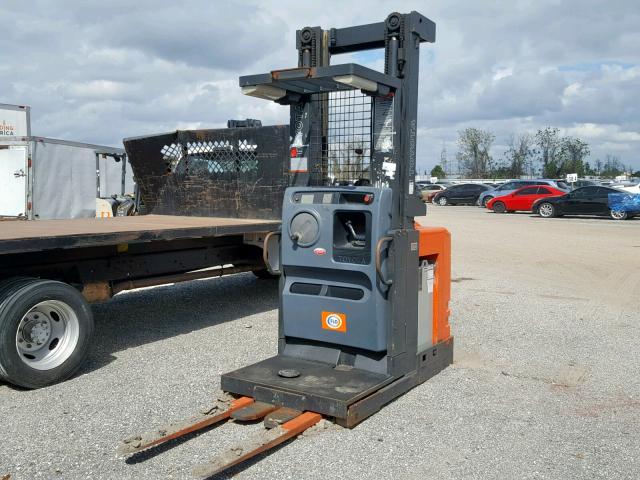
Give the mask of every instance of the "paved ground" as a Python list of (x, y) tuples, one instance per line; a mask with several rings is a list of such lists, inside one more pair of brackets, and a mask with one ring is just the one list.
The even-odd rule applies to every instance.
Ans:
[[(640, 465), (640, 220), (617, 222), (604, 219), (542, 219), (524, 215), (496, 215), (474, 207), (432, 207), (425, 223), (449, 226), (453, 236), (453, 274), (452, 326), (456, 341), (456, 364), (352, 430), (332, 429), (297, 440), (235, 474), (240, 478), (305, 478), (526, 479), (637, 479)], [(193, 413), (210, 401), (218, 386), (218, 374), (274, 354), (276, 347), (276, 285), (245, 274), (227, 278), (130, 292), (94, 309), (97, 323), (96, 345), (82, 374), (63, 384), (37, 391), (22, 391), (0, 384), (0, 478), (9, 473), (12, 479), (126, 479), (189, 478), (189, 468), (259, 427), (228, 425), (205, 433), (159, 455), (128, 463), (114, 453), (118, 440), (145, 427)]]

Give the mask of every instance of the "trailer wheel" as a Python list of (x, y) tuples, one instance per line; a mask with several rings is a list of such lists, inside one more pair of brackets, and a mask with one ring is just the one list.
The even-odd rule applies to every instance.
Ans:
[(50, 280), (23, 279), (15, 281), (12, 286), (3, 289), (0, 284), (0, 377), (9, 382), (25, 388), (39, 388), (67, 379), (80, 367), (87, 353), (93, 329), (93, 317), (89, 306), (78, 290), (64, 283)]

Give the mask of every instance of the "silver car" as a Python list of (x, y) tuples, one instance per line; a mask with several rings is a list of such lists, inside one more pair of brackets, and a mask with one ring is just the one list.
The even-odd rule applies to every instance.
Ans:
[(518, 180), (510, 181), (482, 193), (479, 197), (477, 205), (482, 207), (486, 207), (487, 202), (496, 197), (507, 195), (520, 188), (525, 186), (536, 185), (548, 185), (568, 192), (570, 189), (566, 183), (561, 181), (542, 179), (535, 179), (531, 180)]

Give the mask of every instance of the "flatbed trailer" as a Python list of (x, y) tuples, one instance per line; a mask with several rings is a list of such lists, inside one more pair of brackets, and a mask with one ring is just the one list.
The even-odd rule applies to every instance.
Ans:
[(88, 303), (103, 301), (124, 290), (251, 271), (262, 277), (266, 276), (262, 245), (268, 234), (279, 229), (280, 222), (272, 220), (158, 215), (148, 215), (105, 219), (86, 219), (0, 222), (0, 378), (23, 387), (39, 387), (62, 380), (73, 374), (83, 361), (89, 346), (93, 323)]
[(19, 220), (0, 222), (0, 379), (27, 388), (42, 387), (68, 378), (79, 368), (89, 348), (93, 324), (89, 303), (103, 301), (124, 290), (251, 271), (260, 277), (271, 277), (265, 262), (269, 250), (276, 256), (278, 248), (264, 247), (280, 225), (283, 192), (288, 184), (288, 130), (282, 126), (186, 131), (128, 139), (124, 141), (147, 214), (127, 217), (29, 221)]
[[(171, 215), (147, 215), (143, 216), (117, 217), (107, 219), (93, 219), (47, 220), (34, 222), (22, 221), (8, 221), (0, 223), (0, 255), (30, 253), (58, 249), (65, 250), (158, 241), (205, 238), (272, 231), (279, 226), (280, 222), (274, 220), (215, 217), (194, 217)], [(0, 272), (5, 267), (3, 262)]]

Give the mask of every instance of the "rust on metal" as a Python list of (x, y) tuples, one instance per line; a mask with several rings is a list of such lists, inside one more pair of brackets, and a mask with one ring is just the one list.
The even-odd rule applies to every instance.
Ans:
[(282, 425), (287, 422), (297, 417), (303, 413), (299, 410), (286, 407), (281, 407), (267, 415), (264, 420), (264, 424), (265, 428), (270, 429)]
[(271, 71), (271, 75), (274, 80), (282, 79), (309, 78), (313, 77), (317, 70), (313, 67), (294, 67), (294, 68), (275, 70)]
[(118, 282), (113, 284), (112, 289), (114, 295), (122, 291), (171, 283), (177, 283), (199, 279), (203, 279), (219, 277), (232, 274), (250, 271), (256, 268), (255, 264), (215, 268), (180, 274), (153, 277), (144, 279), (129, 280)]
[(223, 407), (216, 405), (210, 409), (203, 415), (193, 417), (185, 421), (179, 422), (157, 430), (125, 439), (122, 444), (118, 447), (118, 452), (122, 454), (133, 454), (202, 429), (220, 422), (229, 418), (232, 413), (249, 405), (255, 401), (249, 397), (241, 397), (232, 401), (224, 411), (226, 402), (221, 402)]
[(93, 303), (104, 302), (108, 300), (112, 297), (113, 293), (110, 286), (108, 282), (93, 282), (89, 283), (85, 283), (81, 292), (84, 297), (89, 303)]
[(197, 467), (193, 470), (193, 474), (199, 478), (207, 478), (245, 461), (282, 443), (298, 435), (319, 422), (322, 418), (322, 415), (312, 412), (306, 412), (282, 425), (266, 431), (261, 432), (253, 438), (233, 447), (210, 461)]
[(238, 421), (252, 421), (257, 420), (263, 418), (268, 414), (272, 412), (278, 408), (277, 406), (267, 403), (263, 402), (255, 402), (241, 409), (235, 411), (231, 414), (231, 418)]
[(126, 139), (123, 142), (146, 209), (146, 213), (203, 217), (250, 218), (280, 220), (284, 191), (291, 183), (289, 152), (289, 125), (277, 126), (176, 131), (171, 133)]

